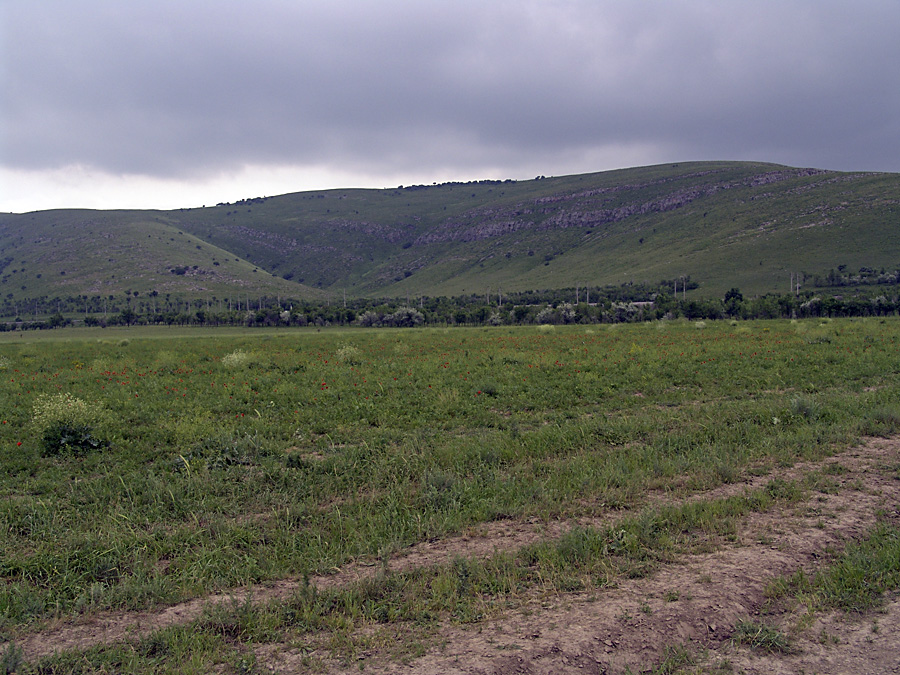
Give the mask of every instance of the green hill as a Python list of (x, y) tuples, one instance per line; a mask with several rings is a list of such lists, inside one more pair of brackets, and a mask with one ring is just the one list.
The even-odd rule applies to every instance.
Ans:
[(329, 190), (253, 199), (206, 208), (171, 211), (104, 211), (60, 210), (0, 216), (0, 291), (7, 297), (102, 294), (135, 291), (198, 297), (213, 295), (236, 298), (261, 294), (299, 297), (441, 295), (611, 284), (691, 277), (700, 296), (720, 296), (732, 286), (753, 294), (790, 290), (791, 274), (822, 275), (839, 266), (876, 268), (900, 265), (900, 174), (834, 172), (746, 162), (685, 163), (525, 181), (484, 181), (376, 190)]
[(184, 231), (167, 213), (154, 211), (118, 211), (54, 210), (18, 215), (0, 215), (0, 288), (5, 296), (19, 298), (78, 295), (105, 296), (129, 292), (167, 294), (185, 297), (239, 297), (263, 294), (321, 297), (322, 293), (275, 277), (248, 261)]

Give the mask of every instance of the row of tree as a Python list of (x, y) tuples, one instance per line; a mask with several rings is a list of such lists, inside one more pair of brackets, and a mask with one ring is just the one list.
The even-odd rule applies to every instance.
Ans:
[(26, 299), (17, 299), (11, 294), (0, 301), (0, 317), (16, 321), (44, 319), (57, 313), (73, 319), (101, 315), (108, 323), (112, 315), (145, 316), (195, 315), (199, 311), (208, 316), (228, 316), (265, 310), (301, 308), (308, 312), (310, 307), (324, 306), (331, 315), (331, 308), (350, 309), (357, 313), (405, 304), (441, 314), (447, 314), (457, 307), (490, 306), (558, 304), (563, 302), (588, 303), (647, 301), (660, 293), (697, 289), (699, 285), (687, 277), (682, 279), (661, 281), (657, 284), (633, 283), (613, 286), (534, 290), (505, 294), (498, 289), (488, 290), (483, 294), (467, 294), (451, 298), (441, 297), (425, 297), (393, 301), (359, 298), (338, 302), (333, 300), (316, 303), (303, 299), (263, 295), (259, 296), (218, 297), (213, 295), (189, 298), (153, 291), (144, 293), (135, 291), (106, 295), (72, 295), (56, 297), (42, 296)]
[(900, 268), (890, 269), (882, 267), (878, 269), (864, 266), (855, 271), (848, 269), (846, 265), (839, 265), (837, 270), (832, 269), (825, 275), (804, 275), (804, 283), (811, 281), (814, 287), (828, 287), (833, 288), (851, 286), (900, 285)]
[(719, 299), (686, 299), (664, 291), (653, 292), (640, 299), (630, 299), (627, 290), (619, 289), (607, 292), (578, 290), (578, 302), (570, 302), (574, 290), (531, 292), (499, 297), (469, 295), (453, 297), (420, 298), (416, 304), (401, 300), (358, 300), (342, 304), (260, 299), (256, 307), (246, 305), (216, 306), (197, 301), (183, 301), (154, 309), (146, 304), (126, 303), (113, 312), (88, 314), (55, 312), (48, 317), (30, 318), (17, 317), (12, 321), (0, 322), (0, 330), (54, 328), (72, 324), (92, 326), (132, 325), (177, 325), (314, 326), (413, 327), (423, 325), (497, 325), (617, 323), (680, 318), (691, 319), (748, 319), (894, 315), (900, 313), (900, 295), (858, 293), (852, 297), (808, 293), (776, 294), (747, 298), (735, 287)]

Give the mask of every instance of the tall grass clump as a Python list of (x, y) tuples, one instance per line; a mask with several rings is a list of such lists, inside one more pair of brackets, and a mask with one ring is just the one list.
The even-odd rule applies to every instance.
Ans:
[(229, 369), (236, 369), (244, 367), (249, 364), (252, 355), (242, 350), (238, 349), (222, 357), (221, 361), (222, 365)]
[(336, 353), (336, 356), (338, 360), (349, 365), (360, 365), (361, 361), (360, 356), (361, 352), (358, 348), (352, 345), (344, 345), (339, 348)]
[(787, 654), (793, 651), (790, 641), (787, 635), (773, 626), (756, 621), (744, 620), (737, 624), (732, 638), (736, 643), (746, 645), (752, 649), (766, 653), (782, 653)]
[(821, 408), (817, 402), (807, 397), (800, 396), (792, 399), (790, 403), (790, 409), (791, 415), (795, 418), (801, 418), (809, 421), (813, 421), (820, 417), (821, 413)]
[(897, 433), (900, 431), (900, 409), (896, 406), (890, 405), (888, 406), (882, 406), (871, 410), (865, 419), (861, 421), (860, 427), (860, 431), (866, 435), (888, 437)]
[(110, 444), (108, 440), (95, 436), (95, 430), (102, 434), (108, 421), (108, 415), (100, 404), (85, 401), (67, 392), (50, 395), (38, 395), (33, 406), (32, 425), (34, 430), (41, 439), (43, 454), (47, 456), (59, 454), (69, 451), (75, 454), (83, 454), (90, 451), (108, 448)]

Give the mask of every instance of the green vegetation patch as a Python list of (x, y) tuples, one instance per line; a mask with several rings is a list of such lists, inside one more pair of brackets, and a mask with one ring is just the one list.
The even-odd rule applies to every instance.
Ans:
[(811, 606), (839, 609), (847, 612), (862, 613), (881, 606), (885, 600), (885, 595), (900, 590), (900, 527), (888, 521), (881, 521), (859, 541), (850, 543), (830, 564), (810, 575), (802, 570), (788, 578), (780, 580), (772, 585), (771, 594), (774, 598), (789, 595), (798, 597)]
[(791, 653), (793, 649), (789, 636), (774, 626), (757, 621), (747, 620), (738, 623), (735, 627), (732, 638), (736, 643), (745, 645), (755, 650), (766, 653), (780, 653), (784, 654)]

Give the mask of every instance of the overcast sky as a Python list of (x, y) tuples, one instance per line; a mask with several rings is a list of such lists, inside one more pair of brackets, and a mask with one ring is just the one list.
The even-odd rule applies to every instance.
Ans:
[(841, 170), (900, 171), (900, 1), (896, 0), (446, 0), (232, 0), (0, 0), (0, 211), (18, 212), (59, 207), (172, 208), (327, 187), (376, 187), (488, 178), (532, 178), (669, 162), (710, 159), (757, 160)]

